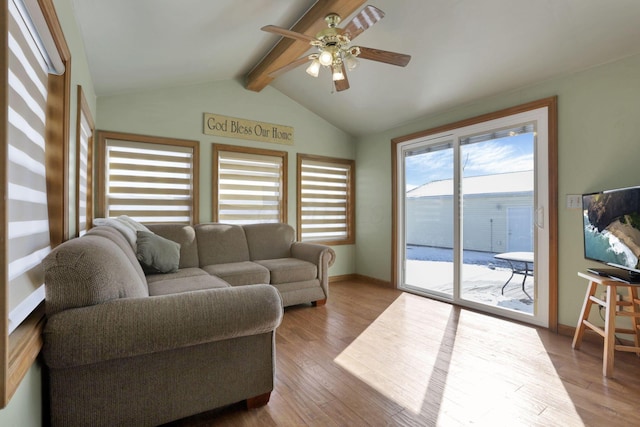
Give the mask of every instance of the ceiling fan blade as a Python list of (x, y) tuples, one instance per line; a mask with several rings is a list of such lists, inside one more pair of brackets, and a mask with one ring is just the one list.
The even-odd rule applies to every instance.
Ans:
[(334, 81), (334, 84), (336, 91), (340, 92), (349, 89), (350, 85), (347, 76), (346, 68), (343, 62), (342, 67), (342, 71), (344, 78), (345, 79), (341, 80)]
[(373, 48), (359, 47), (360, 51), (358, 58), (366, 59), (404, 67), (410, 62), (411, 56), (404, 54), (376, 49)]
[(284, 66), (273, 71), (268, 74), (270, 77), (274, 78), (303, 64), (307, 62), (312, 59), (309, 55), (304, 57), (298, 58), (298, 59)]
[(310, 42), (316, 40), (315, 38), (310, 36), (283, 28), (272, 25), (268, 25), (261, 28), (261, 30), (297, 40), (302, 41)]
[(368, 5), (357, 14), (349, 23), (347, 23), (343, 30), (343, 34), (347, 36), (352, 40), (364, 31), (373, 25), (384, 17), (385, 13), (379, 9), (370, 5)]

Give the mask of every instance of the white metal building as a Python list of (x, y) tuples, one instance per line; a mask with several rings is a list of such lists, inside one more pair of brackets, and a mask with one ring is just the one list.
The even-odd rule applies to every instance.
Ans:
[[(533, 241), (534, 171), (524, 171), (469, 177), (462, 180), (462, 195), (463, 235), (464, 249), (491, 252), (533, 251)], [(441, 180), (427, 183), (411, 190), (406, 193), (406, 230), (407, 244), (448, 248), (453, 248), (453, 180)]]

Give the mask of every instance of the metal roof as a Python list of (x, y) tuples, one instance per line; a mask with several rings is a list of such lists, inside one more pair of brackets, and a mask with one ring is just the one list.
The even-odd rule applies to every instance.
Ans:
[[(462, 183), (465, 195), (496, 194), (533, 192), (534, 186), (534, 171), (525, 171), (504, 173), (463, 178)], [(406, 192), (406, 197), (411, 198), (447, 196), (453, 196), (453, 179), (448, 179), (429, 182)]]

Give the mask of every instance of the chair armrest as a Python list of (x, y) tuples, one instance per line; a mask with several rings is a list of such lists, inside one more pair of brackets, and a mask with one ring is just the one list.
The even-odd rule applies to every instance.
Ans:
[(43, 355), (48, 366), (54, 368), (65, 368), (121, 358), (131, 357), (228, 339), (271, 332), (280, 324), (283, 315), (282, 300), (277, 290), (268, 284), (205, 290), (152, 297), (119, 299), (96, 305), (62, 311), (50, 317), (45, 325)]
[(323, 262), (323, 258), (325, 258), (327, 263), (327, 267), (332, 266), (335, 261), (335, 253), (333, 249), (326, 245), (303, 242), (293, 242), (291, 248), (292, 257), (307, 261), (320, 266)]

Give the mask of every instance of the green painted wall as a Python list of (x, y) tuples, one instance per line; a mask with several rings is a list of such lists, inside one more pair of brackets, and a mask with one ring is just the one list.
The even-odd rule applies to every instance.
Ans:
[[(212, 221), (212, 143), (218, 143), (288, 151), (288, 223), (296, 227), (296, 154), (301, 153), (351, 159), (355, 159), (355, 145), (352, 137), (269, 86), (259, 93), (246, 90), (238, 80), (226, 80), (217, 82), (102, 97), (98, 99), (97, 108), (98, 114), (97, 129), (196, 140), (200, 142), (200, 222)], [(203, 113), (210, 113), (294, 127), (294, 145), (287, 145), (205, 135), (203, 131)], [(329, 272), (331, 276), (349, 274), (355, 271), (355, 245), (339, 245), (333, 247), (336, 252), (336, 261)]]
[(359, 138), (357, 145), (357, 218), (356, 265), (357, 273), (383, 280), (391, 280), (391, 139), (397, 137), (531, 101), (558, 95), (559, 219), (559, 320), (561, 324), (575, 327), (587, 284), (585, 280), (578, 278), (576, 273), (594, 264), (585, 261), (582, 252), (581, 210), (565, 209), (566, 194), (580, 194), (610, 188), (640, 185), (640, 147), (640, 56), (635, 56), (577, 73), (535, 84), (524, 88), (426, 117), (382, 133)]
[(29, 370), (10, 401), (8, 406), (0, 411), (0, 425), (4, 427), (34, 427), (43, 425), (43, 420), (42, 395), (43, 391), (42, 382), (42, 369), (39, 363), (35, 363)]

